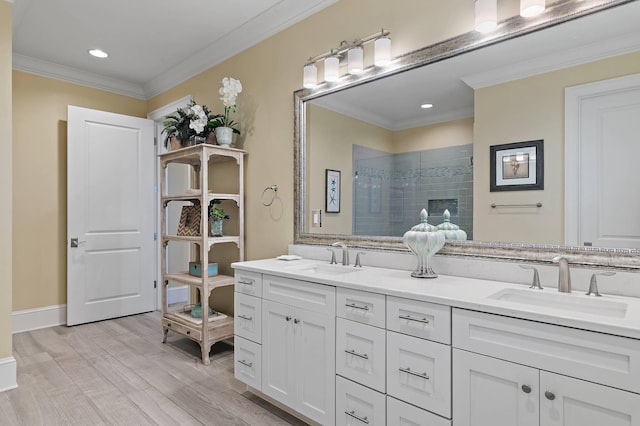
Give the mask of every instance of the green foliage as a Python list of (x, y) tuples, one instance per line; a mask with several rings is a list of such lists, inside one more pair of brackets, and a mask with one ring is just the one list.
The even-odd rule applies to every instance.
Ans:
[(194, 129), (190, 128), (191, 121), (194, 116), (190, 109), (197, 104), (193, 101), (184, 109), (178, 109), (174, 114), (167, 116), (163, 124), (164, 128), (162, 132), (166, 134), (165, 143), (166, 147), (170, 139), (174, 136), (180, 141), (181, 147), (193, 136), (202, 136), (207, 138), (210, 133), (214, 131), (215, 127), (219, 127), (218, 121), (224, 117), (220, 114), (213, 114), (206, 105), (202, 105), (202, 108), (207, 117), (207, 124), (202, 132), (198, 134)]
[(209, 214), (211, 219), (215, 220), (219, 220), (228, 219), (230, 218), (228, 214), (221, 208), (214, 206), (221, 203), (221, 200), (215, 199), (214, 199), (210, 202), (209, 207)]

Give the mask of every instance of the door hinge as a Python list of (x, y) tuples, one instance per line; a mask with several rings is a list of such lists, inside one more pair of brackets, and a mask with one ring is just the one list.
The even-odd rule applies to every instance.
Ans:
[(154, 280), (154, 289), (158, 288), (157, 287), (157, 282), (158, 281)]
[(154, 236), (154, 241), (157, 241), (157, 236), (158, 236), (157, 232), (154, 232), (153, 238)]
[(157, 137), (154, 137), (154, 146), (157, 146)]
[(158, 189), (157, 185), (154, 184), (154, 188), (153, 189), (154, 193), (157, 193), (157, 187)]

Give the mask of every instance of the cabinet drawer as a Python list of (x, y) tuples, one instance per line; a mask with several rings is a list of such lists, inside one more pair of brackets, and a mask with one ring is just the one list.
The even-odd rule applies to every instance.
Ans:
[(574, 377), (640, 393), (640, 340), (633, 339), (559, 326), (459, 309), (453, 309), (453, 345), (459, 348)]
[(191, 339), (198, 341), (200, 340), (202, 335), (200, 330), (194, 330), (183, 325), (178, 322), (166, 318), (162, 318), (162, 325), (166, 327), (170, 330), (180, 333)]
[(385, 330), (351, 321), (338, 318), (337, 323), (336, 348), (336, 373), (364, 385), (384, 393), (386, 388), (385, 383), (386, 360), (385, 347)]
[(418, 426), (451, 426), (451, 421), (403, 402), (391, 397), (387, 397), (387, 425)]
[(385, 395), (338, 376), (336, 378), (336, 425), (363, 426), (367, 425), (372, 426), (382, 426), (386, 425)]
[(261, 303), (261, 299), (241, 293), (234, 293), (234, 314), (235, 334), (249, 340), (253, 341), (257, 343), (261, 343), (261, 320), (262, 314)]
[(323, 313), (329, 316), (335, 316), (335, 287), (292, 279), (268, 275), (263, 275), (263, 298), (285, 304), (317, 312)]
[(237, 336), (234, 339), (234, 374), (235, 378), (256, 389), (261, 390), (262, 365), (261, 360), (261, 345)]
[(446, 344), (450, 344), (451, 340), (451, 308), (447, 306), (425, 302), (388, 296), (387, 299), (387, 329), (414, 336)]
[(387, 336), (387, 394), (409, 403), (426, 409), (445, 417), (451, 418), (451, 347), (446, 345), (388, 331)]
[(235, 285), (235, 291), (237, 292), (246, 294), (258, 297), (262, 297), (262, 274), (258, 273), (245, 271), (236, 269), (234, 273)]
[(385, 328), (385, 295), (343, 288), (337, 288), (337, 316), (381, 328)]

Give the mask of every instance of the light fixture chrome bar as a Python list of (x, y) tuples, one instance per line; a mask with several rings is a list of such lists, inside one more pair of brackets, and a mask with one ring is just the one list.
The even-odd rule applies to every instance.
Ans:
[(324, 59), (330, 56), (336, 56), (340, 57), (351, 48), (356, 46), (360, 46), (369, 42), (377, 39), (381, 37), (387, 37), (391, 34), (390, 31), (382, 29), (382, 30), (362, 38), (349, 43), (344, 40), (341, 42), (338, 48), (333, 48), (328, 51), (316, 56), (311, 57), (307, 60), (306, 64), (314, 63)]

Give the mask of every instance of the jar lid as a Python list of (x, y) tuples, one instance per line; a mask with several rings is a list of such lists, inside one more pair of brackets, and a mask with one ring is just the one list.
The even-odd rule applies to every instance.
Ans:
[(420, 213), (421, 223), (412, 227), (410, 231), (421, 232), (434, 232), (438, 231), (437, 227), (434, 226), (428, 223), (428, 215), (427, 210), (423, 208)]
[(454, 224), (450, 222), (450, 213), (448, 209), (446, 209), (443, 214), (443, 218), (444, 222), (438, 225), (437, 228), (439, 230), (460, 230), (459, 226)]

